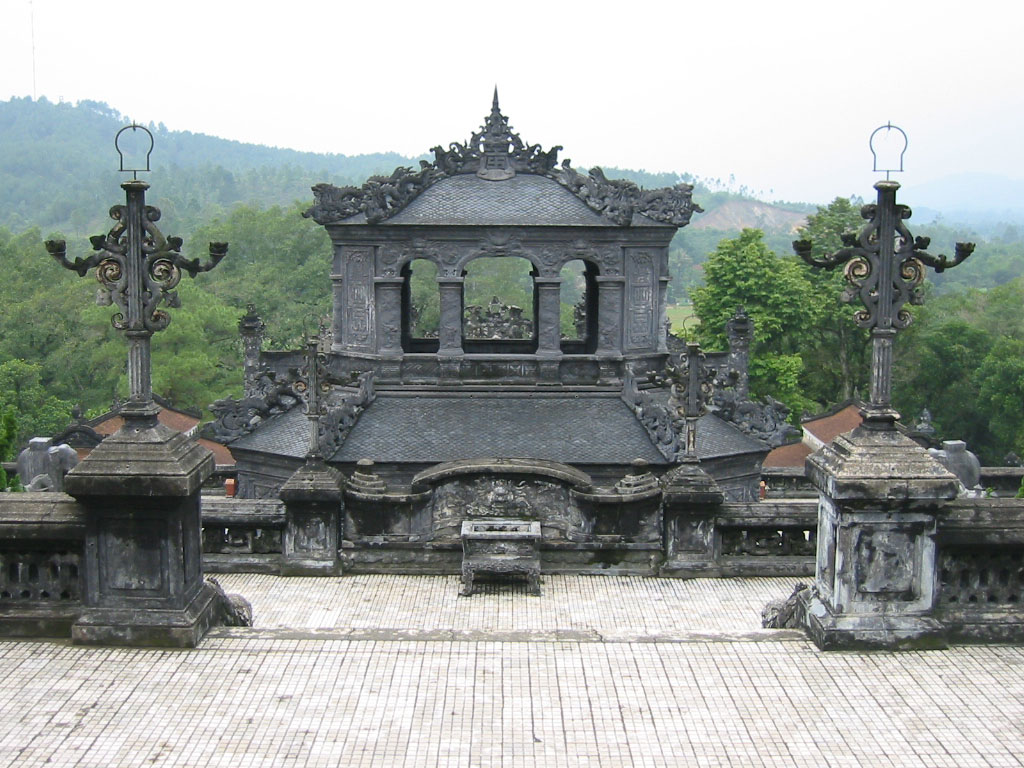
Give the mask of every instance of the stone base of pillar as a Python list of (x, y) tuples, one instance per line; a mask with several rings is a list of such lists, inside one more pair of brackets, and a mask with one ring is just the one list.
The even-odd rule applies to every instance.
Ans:
[(561, 381), (559, 375), (561, 354), (556, 357), (548, 359), (539, 359), (538, 364), (539, 384), (544, 385), (560, 385)]
[(193, 599), (182, 609), (87, 608), (71, 628), (72, 644), (96, 646), (171, 647), (195, 648), (216, 619), (216, 593), (210, 585), (204, 584)]
[(56, 605), (16, 605), (0, 607), (0, 638), (23, 638), (42, 637), (67, 638), (71, 628), (84, 610), (79, 604), (71, 607)]
[(622, 383), (619, 367), (621, 358), (617, 360), (605, 359), (599, 359), (598, 364), (599, 368), (598, 381), (598, 385), (621, 385)]
[(814, 595), (809, 595), (803, 606), (806, 632), (820, 650), (908, 650), (943, 649), (948, 647), (945, 630), (941, 622), (930, 617), (901, 614), (834, 614), (824, 602)]
[(380, 380), (391, 380), (398, 381), (401, 377), (401, 367), (402, 359), (400, 355), (393, 357), (384, 357), (381, 361), (377, 374)]
[(443, 352), (438, 354), (439, 374), (439, 384), (456, 385), (461, 384), (461, 372), (462, 356), (446, 356)]
[(942, 505), (957, 496), (958, 480), (918, 445), (894, 429), (861, 427), (838, 437), (806, 460), (806, 474), (819, 490), (816, 572), (814, 589), (806, 597), (805, 629), (821, 649), (910, 649), (947, 647), (944, 627), (937, 617), (936, 529)]
[(200, 486), (213, 470), (213, 455), (192, 438), (154, 422), (128, 424), (104, 441), (65, 478), (65, 487), (86, 509), (86, 532), (83, 562), (84, 588), (82, 613), (71, 629), (73, 643), (99, 645), (194, 647), (220, 614), (214, 608), (214, 590), (203, 581), (201, 534)]
[(714, 548), (714, 518), (725, 497), (714, 479), (695, 461), (684, 461), (663, 476), (664, 522), (664, 543), (666, 560), (659, 570), (659, 575), (679, 577), (717, 576), (718, 572)]
[(342, 476), (337, 470), (328, 466), (320, 458), (311, 458), (297, 470), (281, 488), (279, 495), (285, 503), (286, 521), (282, 544), (281, 576), (295, 576), (337, 575), (341, 573), (341, 564), (338, 555), (342, 514)]

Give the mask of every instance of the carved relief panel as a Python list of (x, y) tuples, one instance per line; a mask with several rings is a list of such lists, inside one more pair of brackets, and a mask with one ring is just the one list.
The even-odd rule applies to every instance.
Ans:
[(651, 251), (630, 251), (627, 261), (626, 316), (625, 348), (630, 350), (649, 349), (655, 346), (656, 341), (655, 328), (658, 306), (658, 284), (655, 260)]
[(402, 284), (400, 279), (393, 278), (387, 281), (378, 282), (376, 287), (377, 293), (377, 313), (380, 336), (380, 349), (385, 350), (401, 350), (401, 308)]
[(371, 245), (345, 248), (345, 293), (344, 326), (346, 346), (372, 349), (375, 345), (373, 278), (374, 274), (374, 249)]
[(463, 520), (478, 518), (532, 519), (541, 521), (545, 539), (565, 539), (571, 533), (582, 529), (582, 518), (578, 508), (572, 500), (567, 487), (543, 480), (519, 479), (485, 476), (473, 478), (462, 478), (438, 486), (434, 493), (433, 528), (438, 537), (457, 536)]

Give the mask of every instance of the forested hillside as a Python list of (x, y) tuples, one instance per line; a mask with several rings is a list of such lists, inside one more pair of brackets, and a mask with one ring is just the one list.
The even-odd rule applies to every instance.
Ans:
[[(266, 320), (271, 347), (291, 346), (329, 310), (329, 244), (323, 229), (300, 215), (314, 183), (354, 184), (419, 160), (388, 153), (358, 156), (323, 155), (251, 145), (154, 126), (155, 146), (148, 201), (162, 209), (161, 230), (185, 238), (185, 254), (202, 257), (210, 240), (229, 241), (230, 253), (217, 269), (181, 286), (182, 309), (174, 312), (170, 328), (154, 338), (154, 389), (179, 405), (203, 408), (216, 398), (241, 391), (241, 358), (235, 323), (250, 301)], [(110, 309), (93, 305), (94, 284), (60, 268), (45, 252), (42, 241), (56, 235), (67, 240), (71, 257), (89, 251), (87, 236), (109, 230), (108, 208), (123, 200), (112, 138), (129, 121), (106, 104), (88, 102), (72, 105), (18, 99), (0, 103), (0, 265), (6, 278), (0, 284), (0, 409), (17, 414), (19, 440), (65, 426), (74, 403), (96, 413), (126, 392), (124, 342), (109, 330)], [(783, 398), (799, 412), (815, 411), (866, 389), (866, 337), (851, 326), (851, 308), (838, 303), (839, 275), (815, 275), (790, 255), (798, 228), (806, 225), (823, 246), (837, 242), (839, 229), (860, 226), (859, 201), (834, 201), (828, 208), (807, 204), (770, 204), (727, 189), (717, 180), (605, 167), (608, 177), (628, 178), (650, 189), (685, 181), (695, 184), (695, 200), (705, 209), (672, 242), (670, 300), (680, 305), (696, 300), (706, 342), (720, 345), (717, 315), (744, 303), (759, 322), (761, 337), (753, 362), (759, 392)], [(952, 252), (954, 240), (977, 241), (976, 253), (957, 269), (930, 276), (933, 297), (901, 344), (897, 395), (906, 410), (929, 406), (943, 435), (969, 438), (991, 463), (1011, 449), (1024, 452), (1019, 414), (1024, 388), (1021, 327), (1009, 322), (1024, 298), (1024, 237), (1014, 224), (988, 225), (982, 233), (952, 222), (909, 222), (914, 234), (933, 237), (931, 252)], [(728, 290), (701, 306), (706, 269)], [(741, 287), (735, 273), (756, 263), (763, 270)], [(780, 310), (779, 297), (801, 311), (792, 317)], [(944, 338), (959, 350), (952, 359)], [(571, 305), (562, 314), (571, 325)]]

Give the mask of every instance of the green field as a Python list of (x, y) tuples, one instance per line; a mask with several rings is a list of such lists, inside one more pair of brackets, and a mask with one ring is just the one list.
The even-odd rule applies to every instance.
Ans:
[[(671, 330), (676, 335), (680, 335), (684, 327), (683, 323), (687, 323), (687, 328), (692, 328), (696, 326), (697, 321), (693, 314), (692, 305), (669, 305), (667, 308), (667, 316), (671, 323)], [(694, 320), (688, 320), (693, 316)]]

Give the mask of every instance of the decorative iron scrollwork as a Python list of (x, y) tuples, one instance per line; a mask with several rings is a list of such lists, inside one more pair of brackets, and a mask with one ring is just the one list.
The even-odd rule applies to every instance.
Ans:
[(128, 318), (131, 291), (126, 260), (129, 256), (127, 229), (128, 208), (124, 205), (114, 205), (108, 214), (116, 223), (106, 235), (99, 235), (89, 238), (95, 253), (84, 259), (77, 257), (73, 263), (66, 258), (66, 241), (46, 241), (45, 248), (61, 265), (83, 276), (94, 267), (101, 286), (97, 293), (97, 303), (102, 306), (115, 305), (119, 311), (112, 316), (112, 326), (119, 330), (144, 330), (154, 333), (165, 329), (170, 321), (170, 315), (158, 306), (180, 307), (180, 300), (174, 288), (180, 283), (182, 269), (192, 277), (212, 269), (224, 258), (228, 249), (227, 243), (210, 242), (210, 261), (201, 264), (199, 259), (185, 259), (180, 252), (183, 240), (178, 237), (165, 237), (154, 224), (162, 217), (158, 208), (146, 205), (143, 210), (141, 248), (141, 314), (137, 321)]
[[(913, 214), (908, 206), (894, 203), (896, 189), (899, 185), (894, 182), (879, 182), (881, 202), (864, 205), (861, 209), (861, 217), (868, 221), (859, 234), (845, 233), (842, 237), (843, 247), (833, 253), (816, 256), (812, 255), (812, 243), (808, 239), (793, 242), (794, 251), (807, 263), (818, 268), (832, 269), (845, 263), (845, 276), (849, 285), (841, 297), (848, 303), (858, 296), (866, 309), (855, 311), (855, 322), (862, 328), (906, 328), (913, 318), (904, 307), (905, 303), (920, 304), (923, 298), (921, 285), (925, 276), (924, 265), (932, 266), (938, 273), (962, 263), (974, 250), (974, 243), (956, 243), (954, 258), (926, 253), (931, 238), (913, 236), (904, 222)], [(896, 245), (892, 251), (894, 259), (892, 270), (887, 273), (882, 263), (886, 246), (894, 241)], [(891, 188), (893, 204), (887, 206), (888, 194)]]
[(812, 267), (831, 269), (846, 263), (845, 274), (848, 285), (841, 298), (848, 302), (858, 295), (864, 307), (853, 314), (858, 326), (870, 329), (872, 337), (872, 368), (870, 401), (860, 412), (867, 428), (893, 430), (899, 414), (891, 407), (892, 345), (896, 332), (908, 326), (913, 319), (905, 304), (920, 304), (923, 298), (921, 285), (927, 264), (939, 272), (962, 263), (974, 250), (974, 243), (956, 243), (954, 258), (926, 253), (931, 240), (924, 237), (914, 238), (903, 221), (911, 217), (911, 208), (896, 203), (897, 182), (881, 181), (875, 184), (877, 203), (862, 206), (861, 216), (868, 221), (857, 237), (847, 233), (842, 236), (843, 247), (833, 253), (814, 256), (810, 240), (798, 240), (793, 243), (794, 251)]

